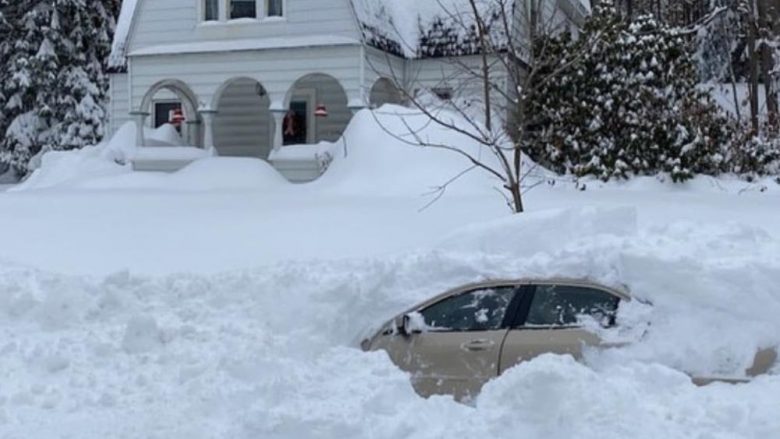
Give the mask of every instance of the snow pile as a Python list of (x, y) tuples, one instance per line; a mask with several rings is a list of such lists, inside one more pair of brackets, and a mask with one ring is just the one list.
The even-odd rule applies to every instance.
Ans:
[[(177, 146), (153, 146), (140, 148), (136, 146), (136, 129), (134, 123), (130, 122), (122, 126), (111, 140), (99, 145), (72, 151), (56, 151), (43, 154), (40, 167), (26, 180), (9, 191), (16, 192), (43, 189), (65, 188), (74, 189), (151, 189), (194, 190), (261, 188), (279, 184), (284, 179), (265, 162), (255, 159), (241, 159), (213, 158), (210, 153), (200, 148), (182, 146), (182, 139), (174, 128), (167, 124), (153, 130), (147, 129), (147, 138), (157, 145), (181, 145)], [(196, 162), (177, 173), (166, 175), (146, 173), (134, 173), (129, 162), (136, 159), (157, 159), (161, 158), (191, 160)], [(197, 163), (200, 158), (205, 163)]]
[[(494, 189), (502, 187), (503, 183), (483, 170), (474, 168), (471, 162), (458, 153), (431, 146), (421, 146), (419, 141), (460, 149), (498, 169), (495, 159), (486, 148), (467, 136), (434, 124), (422, 112), (398, 106), (388, 105), (376, 110), (363, 110), (353, 117), (342, 138), (337, 142), (289, 147), (273, 153), (271, 159), (275, 161), (306, 159), (321, 161), (328, 170), (320, 179), (308, 185), (309, 189), (335, 194), (417, 197), (422, 200), (431, 200), (443, 191), (464, 194), (479, 194), (499, 198)], [(50, 153), (44, 156), (42, 166), (25, 182), (13, 190), (20, 191), (48, 188), (125, 189), (156, 188), (165, 189), (195, 188), (199, 190), (237, 188), (265, 190), (269, 184), (277, 185), (282, 177), (266, 163), (251, 159), (228, 159), (204, 158), (209, 152), (197, 148), (180, 146), (135, 147), (135, 125), (128, 123), (107, 143), (77, 151)], [(136, 173), (123, 164), (131, 160), (156, 160), (161, 159), (195, 160), (194, 165), (167, 176)], [(165, 125), (147, 134), (159, 144), (176, 144), (182, 140), (171, 126)], [(468, 126), (469, 122), (460, 115), (437, 109), (444, 120), (448, 118), (457, 126)], [(210, 164), (198, 165), (201, 160)], [(251, 176), (252, 169), (259, 175)], [(207, 167), (206, 175), (201, 173)]]
[[(489, 243), (509, 233), (537, 234), (535, 248), (507, 245), (492, 253), (490, 244), (468, 253), (441, 249), (359, 260), (290, 262), (212, 276), (187, 274), (150, 278), (122, 272), (102, 278), (55, 275), (3, 264), (0, 275), (0, 369), (13, 378), (0, 385), (0, 435), (9, 437), (152, 438), (364, 438), (517, 437), (640, 438), (726, 437), (773, 438), (780, 429), (780, 376), (774, 374), (744, 385), (696, 388), (680, 370), (739, 375), (757, 347), (780, 346), (780, 249), (776, 240), (757, 229), (739, 225), (713, 226), (681, 222), (654, 228), (637, 228), (631, 213), (623, 209), (591, 209), (583, 211), (543, 212), (518, 220), (465, 229), (465, 241)], [(381, 353), (364, 353), (356, 348), (362, 333), (408, 306), (454, 285), (486, 278), (553, 275), (584, 276), (610, 283), (620, 282), (654, 304), (620, 308), (620, 327), (650, 329), (630, 347), (588, 355), (588, 366), (565, 357), (545, 356), (515, 368), (489, 384), (473, 406), (460, 405), (445, 396), (423, 400), (414, 394), (407, 378)], [(539, 227), (544, 222), (572, 227), (569, 243), (559, 239), (557, 227)]]
[(41, 158), (41, 165), (25, 181), (9, 191), (21, 191), (68, 186), (87, 179), (126, 174), (132, 171), (127, 161), (135, 149), (135, 124), (127, 123), (120, 128), (112, 139), (102, 144), (71, 151), (51, 151), (44, 154)]
[(136, 189), (162, 191), (207, 191), (258, 190), (278, 190), (289, 184), (282, 176), (265, 161), (253, 158), (239, 158), (216, 157), (196, 160), (179, 171), (172, 173), (134, 173), (102, 179), (93, 179), (76, 184), (73, 188), (99, 190), (126, 189)]
[[(482, 160), (488, 165), (497, 165), (488, 149), (467, 136), (431, 122), (429, 118), (417, 110), (391, 105), (386, 105), (377, 110), (364, 110), (356, 114), (346, 131), (341, 142), (336, 142), (334, 161), (324, 175), (312, 185), (330, 192), (373, 195), (430, 196), (436, 194), (438, 189), (452, 181), (447, 189), (462, 194), (482, 194), (491, 193), (496, 196), (494, 188), (502, 186), (500, 181), (480, 169), (473, 169), (472, 163), (462, 155), (433, 146), (422, 146), (419, 142), (456, 148)], [(445, 121), (449, 117), (456, 126), (470, 126), (460, 115), (446, 113), (442, 110), (441, 116)]]

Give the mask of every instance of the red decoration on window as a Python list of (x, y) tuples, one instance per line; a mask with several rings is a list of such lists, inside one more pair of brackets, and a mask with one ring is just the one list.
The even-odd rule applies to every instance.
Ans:
[(178, 109), (173, 110), (170, 115), (169, 122), (173, 125), (177, 127), (180, 127), (181, 125), (186, 119), (181, 108), (176, 108)]

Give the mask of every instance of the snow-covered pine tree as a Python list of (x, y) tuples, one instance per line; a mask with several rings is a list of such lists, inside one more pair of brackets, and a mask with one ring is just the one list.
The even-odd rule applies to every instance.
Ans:
[(31, 158), (40, 153), (51, 150), (72, 149), (95, 143), (102, 138), (108, 84), (105, 72), (105, 61), (109, 52), (115, 21), (113, 14), (116, 4), (114, 0), (16, 0), (2, 9), (8, 13), (11, 28), (7, 38), (9, 45), (6, 62), (0, 69), (7, 79), (0, 85), (0, 94), (4, 95), (6, 119), (0, 123), (0, 161), (8, 163), (24, 174)]
[(716, 174), (722, 170), (724, 157), (721, 149), (731, 141), (727, 120), (708, 94), (697, 88), (697, 73), (684, 39), (669, 28), (648, 16), (642, 16), (628, 24), (622, 22), (611, 1), (604, 0), (576, 40), (566, 36), (556, 37), (551, 44), (557, 51), (547, 51), (546, 62), (551, 70), (571, 64), (559, 82), (547, 84), (540, 88), (535, 99), (535, 113), (541, 115), (538, 136), (525, 150), (540, 163), (561, 172), (570, 172), (580, 176), (593, 175), (605, 180), (666, 172), (676, 181), (686, 180), (696, 173)]

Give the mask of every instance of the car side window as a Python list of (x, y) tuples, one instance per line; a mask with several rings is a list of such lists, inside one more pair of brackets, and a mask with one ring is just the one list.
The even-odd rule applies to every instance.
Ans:
[(488, 288), (479, 289), (447, 298), (420, 311), (427, 327), (433, 331), (479, 331), (500, 329), (509, 306), (514, 296), (516, 287), (512, 286)]
[(604, 326), (613, 326), (620, 299), (614, 295), (601, 290), (587, 287), (559, 285), (538, 285), (536, 289), (525, 324), (527, 326), (568, 326), (577, 324), (579, 316), (591, 316)]

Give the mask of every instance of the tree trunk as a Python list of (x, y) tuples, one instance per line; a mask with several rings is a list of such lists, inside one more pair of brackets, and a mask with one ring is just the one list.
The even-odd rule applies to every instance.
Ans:
[(749, 0), (748, 5), (748, 14), (745, 21), (747, 28), (747, 48), (749, 56), (748, 67), (749, 65), (749, 95), (751, 114), (751, 124), (755, 133), (758, 133), (760, 127), (759, 118), (759, 101), (758, 97), (759, 87), (759, 63), (760, 59), (757, 44), (757, 33), (758, 29), (755, 17), (755, 13), (753, 0)]
[(778, 102), (772, 73), (775, 65), (773, 50), (767, 43), (771, 36), (771, 21), (769, 15), (769, 0), (758, 0), (757, 4), (758, 8), (758, 26), (759, 30), (758, 35), (761, 40), (760, 55), (761, 53), (761, 76), (764, 84), (768, 119), (770, 129), (776, 127), (778, 112)]

